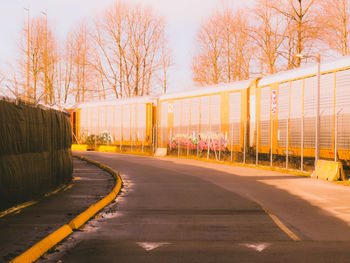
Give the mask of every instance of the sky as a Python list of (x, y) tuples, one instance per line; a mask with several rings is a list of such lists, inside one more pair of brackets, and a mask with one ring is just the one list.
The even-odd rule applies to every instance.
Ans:
[[(195, 48), (196, 33), (201, 23), (214, 12), (221, 7), (222, 1), (224, 1), (234, 8), (241, 8), (244, 6), (248, 8), (253, 6), (254, 0), (124, 0), (129, 3), (140, 3), (145, 6), (150, 6), (161, 16), (165, 18), (166, 24), (166, 32), (172, 52), (174, 64), (169, 73), (169, 91), (179, 91), (193, 86), (191, 75), (191, 61), (193, 52)], [(101, 12), (113, 4), (116, 0), (0, 0), (0, 70), (5, 73), (10, 71), (10, 65), (15, 63), (16, 56), (18, 52), (21, 28), (23, 25), (27, 16), (27, 11), (24, 9), (29, 7), (31, 17), (32, 16), (42, 15), (41, 12), (47, 13), (49, 23), (51, 24), (59, 39), (64, 39), (67, 33), (78, 24), (83, 18), (92, 19)]]

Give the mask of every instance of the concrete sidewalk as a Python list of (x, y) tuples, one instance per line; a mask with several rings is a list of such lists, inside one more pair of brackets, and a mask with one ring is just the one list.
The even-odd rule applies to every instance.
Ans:
[(49, 197), (45, 198), (36, 204), (25, 208), (7, 216), (0, 218), (0, 262), (8, 262), (63, 225), (69, 223), (69, 221), (108, 194), (114, 188), (114, 180), (112, 176), (106, 172), (84, 161), (74, 158), (74, 164), (73, 183), (72, 187)]

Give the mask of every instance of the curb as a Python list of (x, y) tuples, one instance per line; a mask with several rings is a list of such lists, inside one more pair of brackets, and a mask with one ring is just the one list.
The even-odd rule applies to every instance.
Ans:
[(82, 160), (89, 162), (98, 167), (106, 171), (112, 175), (116, 180), (116, 184), (112, 191), (109, 194), (99, 201), (91, 206), (68, 223), (64, 225), (40, 241), (23, 253), (9, 262), (11, 263), (30, 263), (35, 261), (38, 259), (50, 249), (56, 245), (71, 234), (73, 231), (78, 229), (98, 212), (116, 198), (122, 187), (122, 182), (121, 178), (119, 174), (109, 167), (102, 164), (79, 155), (73, 155)]
[(195, 160), (195, 161), (211, 163), (225, 165), (239, 167), (250, 168), (264, 170), (279, 172), (289, 174), (300, 176), (309, 177), (311, 176), (311, 172), (297, 170), (295, 169), (288, 169), (280, 167), (270, 166), (266, 166), (258, 164), (258, 165), (247, 163), (243, 164), (245, 163), (232, 162), (224, 161), (208, 160), (203, 158), (199, 158), (193, 157), (195, 158), (187, 157), (183, 157), (173, 156), (167, 155), (169, 156), (165, 156), (162, 158), (169, 158), (186, 159)]
[[(298, 170), (296, 169), (288, 169), (280, 167), (260, 165), (260, 164), (257, 165), (248, 163), (244, 164), (245, 163), (232, 162), (224, 161), (208, 160), (204, 158), (189, 157), (179, 156), (181, 157), (176, 156), (168, 155), (166, 156), (161, 157), (164, 158), (168, 158), (189, 159), (194, 160), (202, 162), (206, 162), (210, 163), (221, 164), (238, 167), (252, 168), (256, 169), (272, 171), (284, 173), (299, 176), (307, 177), (311, 177), (312, 172)], [(152, 155), (140, 152), (110, 152), (108, 153), (127, 154), (141, 156), (157, 158), (159, 158), (159, 157)], [(97, 150), (94, 152), (103, 152), (98, 150)]]

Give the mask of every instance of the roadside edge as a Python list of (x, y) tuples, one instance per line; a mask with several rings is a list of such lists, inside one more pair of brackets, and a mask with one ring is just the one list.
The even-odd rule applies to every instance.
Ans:
[(115, 171), (109, 167), (100, 163), (82, 156), (74, 154), (74, 156), (80, 159), (88, 162), (106, 171), (114, 177), (116, 181), (115, 187), (113, 189), (109, 194), (99, 201), (91, 206), (68, 223), (64, 225), (37, 243), (20, 255), (9, 262), (12, 263), (30, 263), (35, 261), (38, 259), (50, 249), (56, 245), (71, 234), (75, 230), (79, 228), (96, 214), (103, 208), (115, 199), (119, 193), (122, 187), (122, 180), (119, 174)]

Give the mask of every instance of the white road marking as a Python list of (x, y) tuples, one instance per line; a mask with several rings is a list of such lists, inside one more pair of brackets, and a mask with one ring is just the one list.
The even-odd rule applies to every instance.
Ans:
[(170, 244), (171, 243), (165, 242), (137, 242), (136, 244), (143, 248), (147, 251), (149, 251), (157, 248), (162, 246)]
[(257, 250), (259, 252), (263, 251), (263, 250), (271, 245), (270, 243), (245, 243), (241, 245), (248, 247), (249, 248), (251, 248)]

